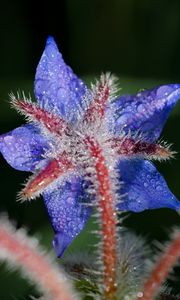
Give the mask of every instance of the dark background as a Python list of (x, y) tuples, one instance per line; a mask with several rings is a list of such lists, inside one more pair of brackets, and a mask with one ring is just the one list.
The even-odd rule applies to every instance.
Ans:
[[(88, 82), (102, 71), (110, 71), (120, 76), (121, 93), (134, 92), (142, 88), (147, 88), (163, 83), (180, 82), (180, 1), (154, 0), (149, 1), (139, 0), (110, 0), (97, 1), (71, 0), (55, 2), (30, 1), (14, 0), (1, 2), (0, 11), (0, 127), (1, 133), (8, 131), (24, 122), (8, 105), (8, 94), (12, 91), (22, 90), (33, 93), (33, 81), (35, 70), (45, 45), (45, 41), (48, 35), (53, 35), (67, 63), (71, 65), (74, 71)], [(53, 235), (43, 203), (41, 199), (28, 203), (20, 204), (15, 201), (17, 192), (21, 187), (21, 183), (27, 178), (27, 174), (12, 169), (5, 161), (1, 159), (0, 175), (1, 193), (0, 210), (8, 213), (11, 218), (17, 220), (17, 227), (25, 226), (29, 228), (29, 233), (33, 235), (38, 233), (41, 238), (42, 244), (51, 251), (51, 241)], [(126, 226), (141, 235), (146, 236), (150, 244), (155, 239), (162, 241), (167, 239), (172, 227), (180, 224), (178, 214), (167, 209), (163, 209), (139, 214), (131, 214), (125, 221)], [(27, 295), (32, 293), (32, 287), (21, 281), (18, 276), (11, 275), (3, 265), (0, 274), (0, 300), (15, 299), (27, 299)], [(179, 178), (179, 170), (180, 164), (177, 159), (162, 165), (158, 164), (158, 168), (162, 172), (174, 194), (178, 197), (180, 193)], [(170, 117), (162, 136), (174, 145), (175, 150), (180, 150), (179, 124), (180, 107), (178, 105)], [(70, 252), (80, 249), (92, 239), (86, 229), (78, 238), (72, 246)], [(88, 228), (92, 226), (91, 221)]]
[(180, 41), (179, 37), (180, 33), (180, 1), (157, 0), (145, 1), (128, 0), (126, 1), (116, 0), (93, 0), (89, 1), (79, 0), (74, 1), (70, 0), (61, 0), (57, 2), (53, 1), (47, 4), (41, 1), (18, 1), (4, 1), (1, 3), (0, 16), (0, 34), (1, 38), (0, 57), (0, 77), (9, 77), (32, 78), (36, 66), (43, 48), (47, 35), (50, 34), (54, 36), (61, 49), (66, 59), (77, 72), (85, 74), (90, 73), (96, 73), (102, 70), (110, 70), (114, 72), (126, 75), (178, 79), (180, 66)]

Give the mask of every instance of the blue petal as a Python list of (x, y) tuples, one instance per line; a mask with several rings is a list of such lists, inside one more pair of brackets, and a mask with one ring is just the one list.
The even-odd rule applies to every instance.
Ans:
[(43, 107), (51, 111), (53, 109), (62, 116), (63, 116), (69, 121), (73, 121), (77, 119), (78, 106), (82, 101), (82, 97), (86, 91), (86, 87), (84, 83), (74, 74), (70, 67), (66, 65), (61, 55), (53, 38), (49, 37), (47, 40), (46, 46), (38, 66), (35, 78), (35, 84), (34, 91), (38, 102), (42, 104)]
[(122, 181), (122, 187), (120, 191), (125, 195), (122, 201), (119, 205), (120, 210), (138, 212), (149, 209), (170, 208), (176, 210), (180, 210), (180, 203), (171, 192), (168, 187), (164, 179), (156, 169), (154, 165), (148, 161), (142, 160), (124, 160), (119, 163), (118, 167), (120, 174), (120, 178)]
[(84, 227), (91, 213), (91, 209), (86, 205), (90, 200), (90, 198), (85, 191), (86, 189), (85, 184), (82, 179), (76, 178), (78, 177), (74, 177), (67, 181), (63, 185), (59, 183), (56, 188), (52, 188), (51, 190), (47, 190), (43, 192), (44, 201), (47, 208), (48, 212), (55, 234), (53, 245), (58, 257), (62, 255), (64, 251)]
[(18, 170), (25, 171), (33, 171), (38, 163), (42, 160), (42, 155), (47, 147), (47, 143), (45, 139), (40, 135), (39, 130), (29, 123), (28, 125), (23, 126), (19, 127), (7, 133), (0, 136), (0, 150), (2, 154), (9, 164), (14, 168)]
[(154, 141), (158, 139), (169, 114), (175, 105), (178, 99), (180, 99), (180, 84), (170, 84), (168, 85), (163, 85), (155, 88), (151, 90), (146, 90), (139, 93), (135, 95), (128, 95), (122, 96), (118, 98), (112, 103), (110, 107), (110, 111), (109, 115), (112, 115), (110, 127), (113, 128), (113, 133), (117, 135), (121, 131), (123, 130), (127, 133), (130, 129), (134, 134), (138, 131), (142, 132), (146, 137), (148, 141)]

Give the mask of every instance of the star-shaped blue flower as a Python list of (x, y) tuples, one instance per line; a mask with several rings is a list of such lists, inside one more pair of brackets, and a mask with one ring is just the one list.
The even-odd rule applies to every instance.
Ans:
[[(91, 213), (91, 208), (88, 204), (92, 203), (96, 197), (97, 187), (94, 181), (96, 177), (94, 166), (98, 153), (103, 154), (107, 168), (116, 182), (113, 192), (117, 201), (117, 205), (120, 210), (137, 212), (145, 210), (166, 207), (176, 210), (180, 210), (180, 203), (168, 188), (166, 182), (149, 160), (166, 158), (171, 155), (169, 148), (155, 143), (160, 135), (167, 118), (180, 96), (180, 84), (173, 84), (163, 85), (150, 90), (146, 90), (135, 95), (127, 95), (118, 97), (114, 96), (114, 86), (113, 79), (109, 74), (101, 76), (100, 80), (90, 91), (65, 63), (53, 38), (49, 37), (37, 69), (34, 90), (37, 104), (31, 102), (27, 99), (17, 99), (12, 95), (13, 105), (30, 119), (29, 123), (0, 136), (0, 150), (4, 157), (11, 166), (18, 170), (33, 172), (33, 175), (21, 193), (21, 198), (33, 198), (42, 193), (55, 234), (53, 245), (59, 257), (66, 248), (84, 227)], [(122, 183), (117, 188), (117, 181)]]

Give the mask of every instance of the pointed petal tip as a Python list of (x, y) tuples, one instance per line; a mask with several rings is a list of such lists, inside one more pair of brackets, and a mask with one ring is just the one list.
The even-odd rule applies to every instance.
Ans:
[(70, 237), (65, 234), (61, 232), (57, 233), (56, 233), (53, 241), (52, 242), (55, 252), (59, 258), (62, 256), (64, 252), (71, 242), (73, 238), (74, 237)]
[(82, 107), (83, 97), (87, 90), (86, 85), (74, 74), (72, 70), (64, 61), (61, 53), (57, 44), (52, 36), (48, 36), (45, 47), (37, 68), (35, 78), (34, 89), (34, 93), (37, 100), (46, 110), (51, 111), (55, 108), (56, 113), (63, 117), (67, 120), (71, 122), (75, 122), (78, 118), (79, 106), (80, 104)]
[(110, 123), (111, 129), (115, 135), (119, 134), (122, 130), (127, 133), (130, 131), (135, 134), (138, 131), (145, 135), (147, 140), (152, 142), (158, 139), (162, 131), (166, 121), (169, 115), (176, 104), (180, 98), (180, 84), (176, 83), (172, 84), (167, 84), (161, 85), (151, 89), (146, 89), (137, 93), (133, 95), (124, 95), (119, 97), (111, 104), (110, 109), (110, 114), (112, 111), (112, 118), (110, 115)]
[(169, 202), (169, 206), (167, 206), (171, 209), (176, 210), (179, 214), (180, 212), (180, 202), (173, 194), (172, 200), (173, 201)]
[(144, 160), (121, 161), (119, 167), (122, 184), (121, 193), (125, 195), (123, 201), (118, 205), (119, 209), (127, 211), (140, 212), (146, 210), (153, 209), (168, 208), (176, 211), (180, 211), (180, 203), (169, 189), (165, 180), (157, 170), (155, 166), (151, 162)]
[[(62, 55), (59, 51), (58, 45), (57, 45), (53, 36), (48, 36), (46, 42), (44, 53), (44, 56), (48, 58), (51, 63), (54, 62), (54, 64), (57, 64), (57, 60), (60, 59), (60, 60), (62, 59)], [(46, 68), (47, 66), (47, 61), (46, 63)], [(44, 68), (43, 71), (44, 73)], [(54, 68), (54, 65), (53, 66)]]
[(53, 44), (57, 45), (56, 44), (54, 37), (50, 35), (48, 35), (46, 42), (47, 45), (52, 43)]
[(172, 104), (178, 102), (176, 101), (180, 99), (180, 84), (176, 84), (178, 83), (174, 84), (170, 84), (162, 85), (157, 87), (156, 96), (157, 99), (167, 99), (168, 103), (170, 101)]

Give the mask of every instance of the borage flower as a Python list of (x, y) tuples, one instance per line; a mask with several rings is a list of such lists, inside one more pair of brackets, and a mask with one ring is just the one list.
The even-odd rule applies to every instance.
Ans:
[[(12, 105), (29, 119), (29, 124), (20, 127), (0, 136), (0, 149), (7, 162), (15, 169), (34, 172), (19, 195), (22, 200), (33, 199), (42, 193), (55, 234), (53, 245), (59, 257), (66, 248), (84, 227), (91, 213), (91, 204), (95, 203), (99, 196), (113, 198), (119, 210), (138, 212), (148, 209), (166, 207), (176, 210), (180, 210), (180, 204), (168, 188), (166, 182), (149, 160), (154, 159), (160, 160), (169, 158), (173, 155), (168, 146), (156, 142), (160, 135), (165, 122), (170, 112), (180, 97), (180, 84), (172, 84), (160, 86), (150, 90), (146, 90), (132, 96), (115, 96), (116, 88), (115, 79), (110, 74), (102, 75), (99, 81), (89, 90), (85, 85), (72, 71), (70, 67), (65, 64), (52, 37), (48, 37), (45, 50), (38, 66), (35, 81), (35, 95), (38, 103), (32, 102), (24, 96), (23, 100), (11, 94)], [(110, 194), (106, 191), (110, 189)]]

